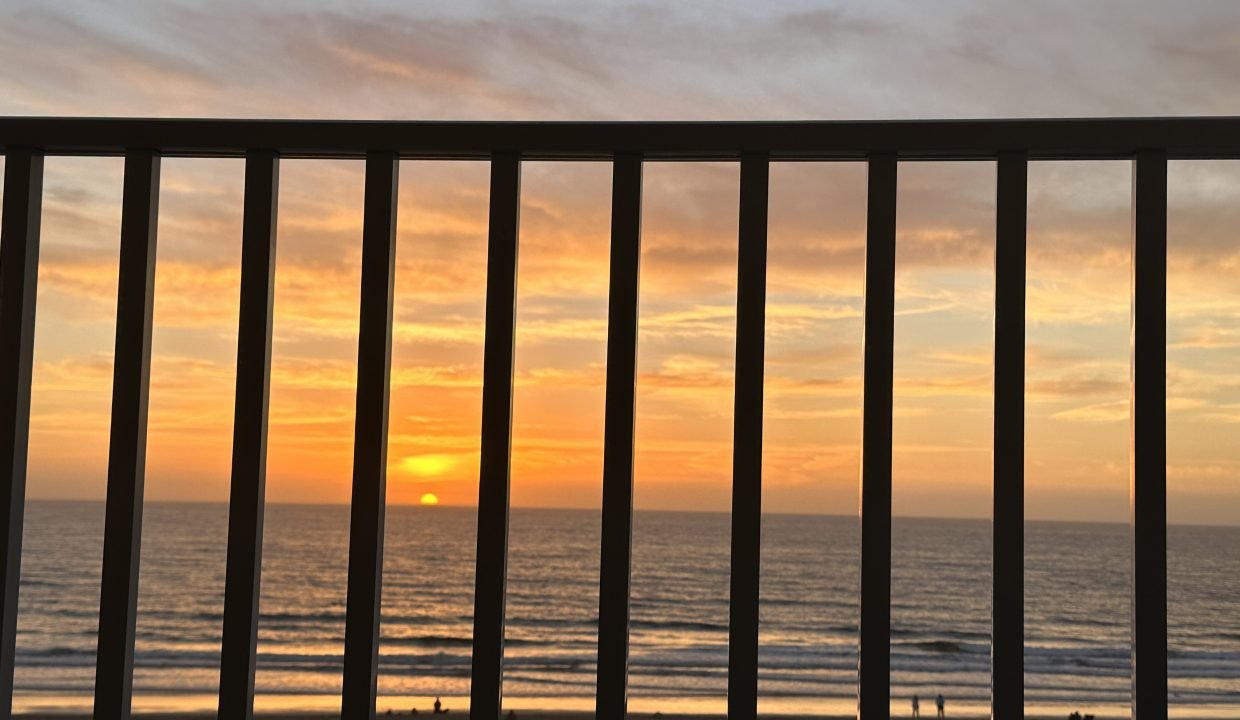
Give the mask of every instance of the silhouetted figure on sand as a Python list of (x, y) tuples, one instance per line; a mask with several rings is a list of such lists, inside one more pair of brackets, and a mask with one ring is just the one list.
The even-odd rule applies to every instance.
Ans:
[(945, 699), (941, 692), (936, 698), (937, 717), (941, 720), (945, 718)]
[(920, 718), (920, 704), (918, 695), (914, 694), (912, 698), (912, 718)]
[(449, 712), (449, 710), (442, 707), (441, 701), (439, 697), (436, 697), (433, 707), (433, 714), (445, 714)]

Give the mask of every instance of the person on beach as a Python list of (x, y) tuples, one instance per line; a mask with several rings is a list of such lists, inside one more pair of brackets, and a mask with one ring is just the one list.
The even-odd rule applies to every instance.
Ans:
[(443, 708), (439, 697), (436, 697), (435, 701), (433, 705), (433, 714), (445, 714), (449, 712), (448, 710)]
[(943, 720), (945, 717), (945, 699), (942, 693), (938, 694), (936, 699), (937, 717), (939, 720)]
[(919, 699), (918, 695), (914, 694), (912, 698), (912, 718), (920, 718), (920, 708)]

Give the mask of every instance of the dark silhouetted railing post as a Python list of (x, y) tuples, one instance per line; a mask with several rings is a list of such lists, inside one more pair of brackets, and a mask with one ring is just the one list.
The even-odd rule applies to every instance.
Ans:
[(1168, 715), (1167, 680), (1166, 446), (1166, 374), (1167, 154), (1160, 151), (1137, 152), (1133, 170), (1133, 201), (1131, 395), (1131, 502), (1133, 549), (1132, 640), (1132, 716), (1134, 720), (1166, 720)]
[(242, 241), (241, 278), (228, 540), (219, 698), (219, 717), (247, 719), (253, 717), (257, 625), (259, 609), (269, 408), (279, 163), (276, 152), (263, 150), (246, 153)]
[(476, 572), (470, 715), (471, 720), (498, 720), (502, 700), (502, 674), (509, 508), (516, 286), (520, 197), (520, 156), (512, 153), (496, 153), (491, 162), (491, 177), (483, 380), (483, 391)]
[(342, 707), (342, 717), (348, 720), (367, 720), (374, 717), (376, 702), (386, 488), (387, 448), (399, 160), (394, 152), (371, 152), (366, 158), (354, 459), (351, 510)]
[(0, 231), (0, 468), (5, 486), (0, 501), (4, 505), (0, 515), (5, 524), (0, 540), (5, 544), (1, 553), (3, 592), (0, 631), (0, 720), (11, 718), (27, 465), (34, 333), (44, 159), (39, 151), (9, 149), (6, 157), (4, 175), (3, 215)]
[(752, 720), (757, 714), (760, 551), (761, 529), (763, 400), (769, 164), (766, 154), (744, 155), (741, 162), (739, 214), (739, 235), (733, 450), (734, 456), (732, 504), (728, 690), (728, 715), (731, 720)]
[(861, 476), (861, 585), (859, 638), (859, 715), (862, 720), (884, 720), (890, 716), (890, 693), (892, 432), (895, 249), (897, 178), (897, 162), (894, 154), (875, 154), (869, 159), (867, 225), (864, 300), (863, 418)]
[(122, 206), (117, 315), (99, 627), (94, 704), (95, 720), (123, 720), (130, 716), (144, 485), (159, 186), (160, 155), (147, 149), (126, 152)]
[(994, 399), (992, 629), (992, 717), (997, 720), (1020, 719), (1024, 715), (1023, 620), (1024, 432), (1024, 403), (1027, 165), (1025, 153), (1005, 152), (999, 155), (997, 170), (994, 349)]
[(629, 639), (632, 533), (636, 356), (638, 324), (640, 243), (643, 164), (639, 155), (617, 156), (613, 168), (606, 395), (603, 480), (596, 716), (598, 720), (624, 720), (627, 709), (627, 670)]

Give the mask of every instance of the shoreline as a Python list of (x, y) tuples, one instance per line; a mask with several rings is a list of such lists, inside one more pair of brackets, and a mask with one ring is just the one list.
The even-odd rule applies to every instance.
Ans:
[[(318, 710), (272, 710), (268, 711), (255, 711), (254, 718), (266, 720), (320, 720), (340, 718), (340, 711)], [(589, 711), (569, 710), (536, 710), (516, 714), (517, 720), (594, 720), (594, 714)], [(163, 713), (159, 711), (152, 713), (133, 713), (134, 718), (148, 720), (201, 720), (218, 718), (215, 711), (198, 710), (181, 713)], [(88, 720), (92, 715), (81, 711), (68, 711), (64, 714), (53, 711), (37, 711), (37, 713), (15, 713), (13, 717), (25, 720)], [(628, 718), (667, 720), (724, 720), (725, 714), (662, 714), (630, 713)], [(856, 720), (856, 715), (792, 715), (759, 713), (759, 717), (781, 720)], [(427, 718), (433, 714), (388, 713), (381, 711), (375, 718)], [(1195, 720), (1229, 720), (1229, 716), (1217, 715), (1180, 715), (1172, 713), (1172, 718), (1191, 718)], [(1064, 720), (1067, 715), (1025, 715), (1025, 720)], [(985, 714), (949, 715), (952, 720), (978, 720), (989, 717)], [(1096, 715), (1097, 720), (1124, 720), (1127, 715)], [(448, 713), (468, 718), (467, 710), (462, 713)]]
[[(627, 717), (637, 720), (722, 720), (727, 717), (726, 698), (717, 696), (699, 697), (631, 697)], [(254, 717), (264, 720), (334, 720), (341, 717), (339, 694), (305, 695), (260, 693), (255, 699)], [(218, 718), (216, 694), (166, 694), (138, 693), (132, 700), (132, 716), (146, 720), (205, 720)], [(774, 720), (856, 720), (855, 699), (839, 698), (825, 702), (820, 698), (771, 697), (760, 700), (757, 716)], [(80, 693), (21, 693), (14, 697), (13, 717), (28, 720), (84, 720), (92, 716), (93, 695)], [(517, 720), (594, 720), (594, 697), (514, 697), (505, 697), (501, 720), (511, 711)], [(419, 720), (468, 720), (470, 698), (466, 695), (440, 695), (445, 711), (440, 719), (430, 710), (437, 697), (417, 695), (381, 695), (377, 700), (376, 718), (415, 718)], [(1090, 703), (1065, 699), (1058, 701), (1025, 703), (1026, 720), (1064, 720), (1075, 710), (1093, 715), (1098, 720), (1127, 720), (1131, 717), (1127, 705)], [(1171, 703), (1169, 716), (1175, 720), (1240, 720), (1240, 703), (1187, 705)], [(948, 717), (954, 720), (990, 719), (989, 701), (960, 701), (953, 704), (949, 699)], [(909, 703), (893, 699), (890, 712), (893, 719), (910, 717)]]
[[(338, 720), (341, 716), (339, 709), (256, 709), (253, 717), (265, 720)], [(12, 717), (24, 720), (87, 720), (93, 716), (89, 709), (75, 708), (55, 709), (46, 707), (35, 710), (16, 710)], [(142, 710), (134, 708), (133, 717), (148, 720), (215, 720), (218, 716), (216, 711), (203, 709), (181, 710)], [(1240, 717), (1240, 707), (1185, 708), (1181, 713), (1173, 707), (1169, 715), (1176, 720), (1235, 720)], [(515, 709), (515, 720), (594, 720), (595, 712), (586, 710), (525, 710)], [(726, 712), (630, 712), (626, 716), (635, 720), (725, 720)], [(836, 711), (816, 712), (760, 712), (757, 716), (774, 720), (855, 720), (856, 714)], [(429, 710), (415, 713), (386, 707), (381, 702), (376, 718), (415, 718), (425, 720), (435, 716)], [(989, 713), (970, 708), (947, 716), (953, 720), (980, 720), (989, 718)], [(1041, 711), (1025, 713), (1026, 720), (1066, 720), (1069, 711), (1054, 713)], [(1097, 720), (1127, 720), (1131, 716), (1125, 713), (1102, 712), (1093, 714)], [(468, 706), (449, 708), (444, 720), (452, 718), (468, 719)], [(900, 711), (891, 713), (893, 718), (907, 717), (908, 709), (901, 706)]]
[[(341, 717), (338, 696), (286, 696), (260, 695), (253, 716), (266, 720), (333, 720)], [(140, 695), (134, 699), (133, 716), (147, 720), (204, 720), (217, 718), (212, 695), (174, 696)], [(25, 720), (84, 720), (91, 717), (91, 698), (83, 695), (67, 696), (49, 693), (45, 696), (15, 696), (13, 717)], [(592, 698), (534, 698), (514, 697), (505, 702), (504, 715), (511, 710), (517, 720), (593, 720)], [(635, 720), (713, 720), (726, 718), (726, 710), (713, 701), (707, 706), (699, 700), (641, 698), (626, 715)], [(778, 720), (855, 720), (856, 715), (849, 702), (843, 701), (819, 709), (800, 704), (782, 704), (777, 700), (760, 709), (758, 716)], [(1027, 705), (1025, 717), (1029, 720), (1065, 720), (1073, 709), (1091, 713), (1099, 720), (1119, 720), (1131, 717), (1125, 709), (1112, 705), (1095, 709), (1084, 703), (1073, 703), (1069, 700), (1054, 705), (1042, 703)], [(376, 717), (429, 719), (434, 698), (418, 696), (386, 696), (378, 699)], [(1224, 705), (1172, 706), (1169, 715), (1177, 720), (1240, 720), (1240, 705)], [(961, 703), (948, 708), (951, 720), (989, 719), (989, 706), (976, 703)], [(443, 696), (446, 720), (468, 718), (468, 696)], [(909, 709), (905, 703), (893, 703), (891, 718), (909, 717)], [(556, 709), (555, 703), (572, 703)], [(661, 706), (667, 711), (651, 710)]]
[[(340, 718), (340, 711), (320, 710), (276, 710), (262, 711), (254, 710), (254, 717), (266, 720), (320, 720)], [(581, 710), (534, 710), (516, 714), (516, 720), (594, 720), (594, 712)], [(148, 720), (200, 720), (217, 717), (215, 711), (198, 710), (194, 711), (155, 711), (151, 713), (134, 712), (133, 717)], [(37, 711), (37, 713), (15, 713), (13, 717), (28, 720), (88, 720), (92, 715), (81, 711), (68, 711), (64, 714), (53, 711)], [(629, 713), (626, 718), (668, 720), (723, 720), (727, 714), (693, 714)], [(856, 715), (828, 714), (824, 715), (759, 713), (759, 718), (768, 718), (780, 720), (856, 720)], [(433, 713), (421, 713), (414, 715), (379, 710), (375, 718), (429, 718)], [(1025, 715), (1026, 720), (1064, 720), (1065, 715)], [(950, 715), (951, 719), (970, 720), (988, 718), (987, 714)], [(1097, 715), (1096, 720), (1121, 720), (1122, 715)], [(467, 710), (460, 713), (446, 713), (446, 715), (470, 716)], [(1202, 715), (1198, 720), (1225, 720)]]
[[(726, 697), (712, 696), (689, 697), (630, 697), (628, 717), (637, 720), (713, 720), (726, 718)], [(202, 720), (217, 718), (217, 696), (213, 693), (166, 694), (141, 692), (133, 696), (132, 715), (147, 720)], [(255, 717), (265, 720), (323, 720), (340, 718), (340, 697), (336, 694), (295, 694), (259, 693), (255, 699)], [(774, 720), (856, 720), (855, 698), (839, 698), (777, 697), (761, 698), (757, 715)], [(85, 693), (48, 692), (21, 692), (13, 697), (13, 717), (29, 720), (84, 720), (92, 715), (93, 695)], [(514, 712), (516, 720), (594, 720), (593, 696), (532, 697), (511, 696), (504, 698), (503, 715)], [(1066, 699), (1049, 702), (1031, 702), (1024, 705), (1027, 720), (1065, 720), (1074, 710), (1095, 715), (1096, 720), (1125, 720), (1130, 717), (1127, 705), (1094, 703)], [(436, 696), (387, 694), (378, 696), (376, 717), (429, 719), (436, 716), (431, 710)], [(1240, 720), (1240, 703), (1187, 705), (1171, 703), (1169, 715), (1176, 720)], [(948, 717), (954, 720), (990, 718), (989, 701), (948, 701)], [(469, 714), (468, 695), (441, 695), (446, 720), (467, 720)], [(891, 718), (909, 718), (910, 708), (908, 702), (892, 699)]]

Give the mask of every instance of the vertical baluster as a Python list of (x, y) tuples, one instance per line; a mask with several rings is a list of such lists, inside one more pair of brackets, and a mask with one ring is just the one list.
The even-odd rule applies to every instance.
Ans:
[(1024, 337), (1026, 248), (1027, 160), (1024, 152), (1001, 152), (997, 165), (994, 351), (993, 547), (992, 594), (992, 718), (1023, 718), (1023, 601), (1024, 449)]
[(0, 519), (5, 523), (0, 539), (4, 544), (0, 557), (4, 587), (0, 623), (0, 718), (8, 719), (11, 715), (28, 449), (34, 331), (44, 158), (41, 152), (23, 149), (9, 149), (5, 159), (2, 227), (0, 231), (0, 468), (5, 486), (1, 499)]
[(1133, 172), (1133, 209), (1131, 379), (1131, 506), (1133, 546), (1132, 631), (1132, 717), (1136, 720), (1166, 720), (1168, 715), (1167, 682), (1166, 441), (1166, 359), (1167, 155), (1161, 151), (1144, 151), (1137, 154)]
[(496, 153), (491, 162), (490, 207), (486, 306), (476, 574), (470, 720), (497, 720), (502, 700), (502, 673), (510, 488), (510, 469), (517, 258), (520, 199), (520, 157), (515, 153)]
[(859, 667), (859, 716), (865, 720), (885, 720), (890, 715), (891, 545), (892, 435), (895, 250), (897, 175), (897, 161), (893, 154), (874, 154), (869, 158), (866, 260), (865, 264), (863, 402), (860, 517), (861, 525), (861, 575)]
[(744, 155), (741, 162), (739, 217), (739, 234), (734, 429), (734, 468), (732, 508), (728, 696), (728, 715), (733, 720), (753, 719), (757, 712), (760, 551), (762, 489), (761, 484), (762, 456), (764, 356), (769, 162), (765, 154)]
[(642, 177), (642, 158), (638, 155), (617, 156), (613, 165), (612, 212), (608, 326), (606, 408), (603, 477), (600, 596), (596, 712), (598, 720), (624, 720), (627, 709), (627, 672), (630, 610), (636, 360), (638, 317)]
[(257, 623), (259, 610), (269, 405), (279, 162), (276, 152), (260, 150), (246, 153), (236, 388), (225, 593), (219, 696), (219, 717), (250, 719), (253, 715)]
[(130, 717), (133, 662), (144, 487), (150, 359), (157, 230), (160, 154), (145, 149), (126, 152), (122, 209), (116, 333), (98, 643), (94, 704), (95, 720), (118, 720)]
[(363, 239), (353, 479), (351, 509), (342, 706), (342, 717), (352, 720), (374, 718), (376, 700), (386, 486), (387, 447), (396, 232), (396, 217), (399, 158), (393, 152), (370, 152), (366, 157)]

